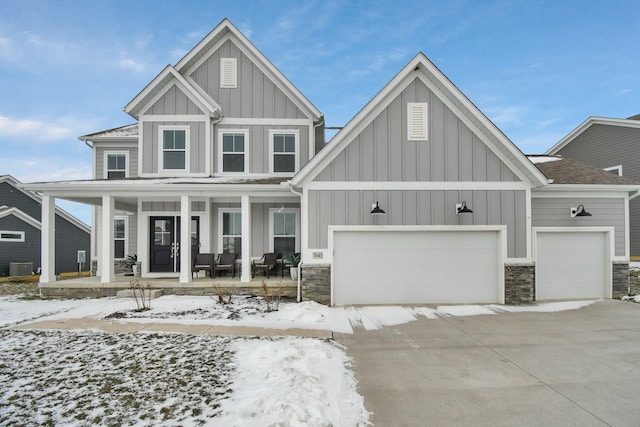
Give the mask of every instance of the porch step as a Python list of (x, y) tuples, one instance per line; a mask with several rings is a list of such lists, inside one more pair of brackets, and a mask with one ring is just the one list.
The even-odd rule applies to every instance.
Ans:
[[(143, 291), (146, 298), (150, 299), (154, 299), (159, 297), (163, 295), (163, 289), (144, 289)], [(134, 298), (134, 290), (128, 289), (117, 291), (116, 296), (118, 298)]]

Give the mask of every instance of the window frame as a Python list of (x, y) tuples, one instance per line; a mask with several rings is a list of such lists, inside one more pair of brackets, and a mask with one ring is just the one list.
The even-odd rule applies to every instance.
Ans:
[[(278, 176), (292, 176), (299, 171), (300, 167), (300, 131), (296, 129), (269, 129), (269, 173)], [(275, 151), (275, 141), (274, 139), (276, 135), (294, 135), (294, 171), (290, 172), (275, 172), (275, 156), (278, 155)]]
[[(23, 231), (4, 230), (0, 230), (0, 242), (16, 243), (20, 243), (25, 242), (25, 232)], [(18, 238), (9, 238), (1, 236), (4, 234), (11, 234), (19, 236)]]
[(623, 176), (622, 167), (622, 165), (616, 165), (618, 166), (614, 166), (605, 168), (602, 169), (608, 172), (616, 172), (617, 174), (617, 176)]
[[(408, 102), (406, 112), (407, 110), (407, 141), (428, 141), (429, 135), (429, 125), (428, 116), (429, 118), (428, 110), (429, 110), (427, 102)], [(416, 118), (416, 114), (414, 114), (414, 109), (419, 107), (424, 107), (421, 113), (422, 127), (422, 133), (414, 133), (414, 119)]]
[[(218, 134), (217, 152), (218, 156), (218, 173), (224, 175), (237, 175), (249, 173), (249, 130), (245, 129), (219, 129)], [(226, 172), (223, 170), (224, 160), (224, 154), (223, 139), (225, 134), (242, 134), (244, 137), (244, 170), (241, 172)], [(238, 151), (233, 153), (239, 153)]]
[(218, 243), (217, 245), (219, 254), (224, 253), (224, 237), (238, 237), (241, 239), (241, 243), (243, 243), (242, 234), (242, 229), (239, 235), (224, 235), (224, 214), (226, 213), (239, 214), (242, 222), (241, 208), (220, 208), (218, 211)]
[[(160, 172), (174, 174), (185, 173), (189, 173), (190, 169), (190, 131), (191, 127), (188, 125), (158, 125), (158, 171)], [(164, 150), (164, 131), (185, 131), (185, 146), (184, 150)], [(185, 155), (185, 164), (183, 169), (164, 168), (164, 155), (165, 151), (175, 152), (184, 151)]]
[[(237, 88), (237, 77), (238, 73), (237, 64), (237, 58), (224, 57), (220, 59), (220, 88), (227, 89), (232, 89)], [(232, 76), (230, 81), (225, 80), (226, 73), (225, 72), (226, 65), (231, 67)]]
[(301, 252), (300, 246), (301, 226), (301, 221), (300, 208), (269, 208), (269, 252), (274, 252), (274, 239), (276, 236), (274, 235), (275, 229), (275, 215), (278, 213), (291, 212), (295, 213), (295, 235), (294, 252)]
[[(120, 172), (120, 170), (110, 170), (108, 167), (108, 160), (109, 156), (114, 155), (125, 155), (125, 166), (124, 168), (125, 178), (129, 177), (129, 151), (105, 151), (103, 158), (103, 179), (109, 179), (109, 172)], [(118, 178), (112, 178), (115, 179), (120, 179)]]
[[(113, 232), (114, 250), (113, 254), (114, 260), (123, 260), (127, 258), (128, 250), (129, 231), (128, 216), (124, 215), (115, 215), (113, 218)], [(116, 233), (115, 222), (118, 221), (124, 221), (124, 237), (120, 238), (116, 237)], [(115, 256), (115, 250), (116, 246), (115, 243), (118, 239), (118, 241), (123, 240), (123, 257), (119, 258)]]

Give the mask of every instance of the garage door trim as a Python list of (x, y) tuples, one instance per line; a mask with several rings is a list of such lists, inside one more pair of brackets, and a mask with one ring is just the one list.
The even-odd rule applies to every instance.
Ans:
[[(504, 274), (504, 268), (507, 258), (507, 225), (471, 226), (464, 225), (458, 226), (404, 226), (392, 225), (372, 226), (366, 225), (338, 226), (334, 225), (328, 227), (328, 243), (331, 265), (334, 266), (334, 233), (346, 231), (349, 232), (370, 231), (381, 232), (409, 232), (413, 231), (428, 232), (472, 232), (476, 231), (481, 232), (497, 232), (498, 238), (497, 237), (498, 266), (499, 270), (498, 279), (498, 303), (504, 304), (505, 293)], [(334, 305), (335, 268), (331, 268), (331, 305)]]
[(538, 278), (537, 270), (538, 266), (538, 244), (539, 234), (550, 233), (605, 233), (606, 246), (605, 251), (607, 257), (604, 261), (604, 267), (606, 279), (605, 298), (612, 298), (612, 264), (615, 257), (615, 227), (588, 227), (576, 226), (574, 227), (532, 227), (532, 245), (534, 260), (536, 267), (536, 290), (538, 286), (537, 278)]

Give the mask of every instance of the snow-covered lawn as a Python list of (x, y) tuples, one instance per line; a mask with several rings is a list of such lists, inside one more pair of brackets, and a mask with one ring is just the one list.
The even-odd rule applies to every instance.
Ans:
[[(369, 414), (356, 388), (357, 383), (350, 368), (350, 359), (339, 345), (325, 340), (289, 337), (277, 338), (249, 338), (167, 333), (143, 333), (113, 334), (89, 330), (65, 331), (20, 331), (5, 329), (0, 331), (0, 425), (192, 425), (249, 426), (276, 425), (351, 426), (368, 425)], [(223, 305), (209, 297), (165, 296), (151, 301), (151, 310), (136, 313), (134, 300), (110, 298), (78, 300), (24, 300), (18, 296), (0, 297), (0, 326), (5, 328), (34, 321), (90, 317), (118, 322), (139, 322), (253, 326), (282, 329), (295, 328), (321, 329), (350, 334), (355, 327), (371, 330), (412, 321), (421, 316), (431, 319), (451, 316), (494, 315), (509, 311), (539, 311), (548, 312), (580, 308), (595, 301), (552, 303), (526, 307), (490, 305), (477, 306), (405, 307), (396, 306), (331, 308), (311, 302), (281, 304), (278, 311), (266, 313), (263, 298), (234, 296), (232, 305)]]

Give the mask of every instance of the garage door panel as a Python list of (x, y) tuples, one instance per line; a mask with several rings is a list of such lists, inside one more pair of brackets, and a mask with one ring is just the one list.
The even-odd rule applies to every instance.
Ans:
[(607, 242), (607, 232), (541, 232), (537, 233), (536, 280), (536, 300), (561, 299), (592, 298), (602, 298), (607, 296), (607, 288), (610, 284), (608, 267), (611, 263)]
[(499, 240), (497, 231), (484, 232), (382, 231), (353, 232), (341, 231), (334, 233), (333, 294), (335, 304), (441, 303), (493, 303), (499, 301), (501, 265), (499, 261)]

